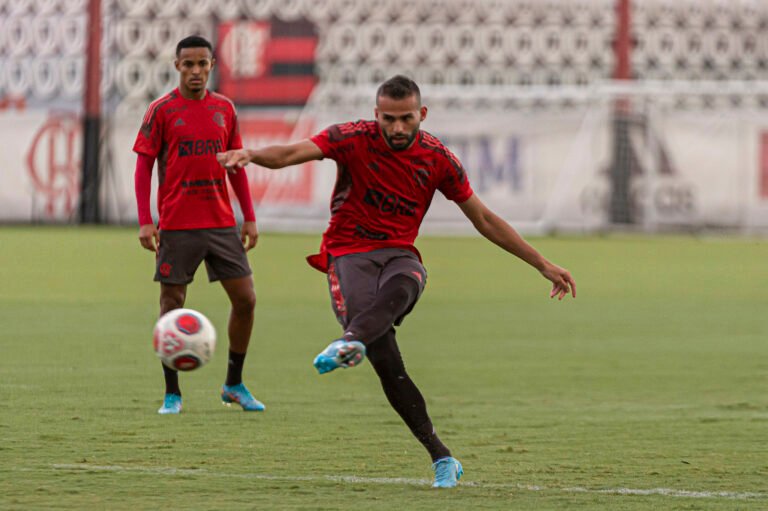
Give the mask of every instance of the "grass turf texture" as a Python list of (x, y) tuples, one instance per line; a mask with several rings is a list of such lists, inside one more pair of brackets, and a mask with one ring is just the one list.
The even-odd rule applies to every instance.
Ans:
[[(428, 457), (388, 405), (369, 364), (323, 376), (316, 375), (310, 360), (340, 332), (331, 312), (324, 277), (305, 264), (302, 258), (318, 246), (318, 236), (264, 235), (251, 255), (259, 300), (244, 380), (268, 410), (258, 414), (223, 408), (217, 395), (225, 374), (227, 300), (220, 285), (209, 285), (201, 268), (189, 290), (187, 306), (207, 313), (220, 335), (215, 359), (201, 370), (181, 376), (185, 412), (180, 416), (157, 416), (163, 389), (159, 363), (151, 351), (151, 332), (157, 309), (157, 284), (151, 282), (153, 256), (139, 247), (135, 229), (1, 228), (0, 239), (0, 506), (3, 510), (60, 509), (409, 509), (765, 509), (768, 505), (768, 353), (765, 290), (768, 245), (765, 241), (627, 237), (532, 240), (545, 255), (572, 270), (578, 282), (578, 300), (559, 303), (547, 299), (549, 286), (534, 270), (481, 239), (423, 238), (419, 243), (430, 275), (426, 293), (398, 334), (408, 370), (424, 393), (437, 430), (464, 465), (466, 483), (454, 491), (437, 491), (409, 481), (432, 478)], [(610, 492), (623, 488), (646, 490), (658, 488), (710, 493), (705, 498), (665, 495), (624, 495)]]

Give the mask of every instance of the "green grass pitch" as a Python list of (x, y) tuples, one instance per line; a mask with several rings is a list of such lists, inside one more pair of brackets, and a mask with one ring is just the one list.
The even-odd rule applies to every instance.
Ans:
[(205, 312), (219, 331), (218, 351), (210, 365), (181, 377), (185, 411), (179, 416), (157, 416), (163, 389), (160, 365), (151, 350), (151, 332), (157, 311), (158, 285), (152, 282), (153, 256), (139, 247), (136, 228), (0, 228), (0, 510), (46, 509), (212, 509), (393, 510), (496, 509), (727, 510), (768, 508), (768, 269), (768, 242), (763, 240), (625, 236), (532, 239), (545, 256), (573, 271), (579, 288), (577, 300), (549, 301), (549, 285), (531, 268), (483, 240), (472, 238), (423, 238), (419, 242), (429, 274), (428, 290), (398, 333), (408, 370), (424, 393), (437, 430), (465, 467), (465, 477), (454, 491), (435, 491), (422, 482), (432, 477), (428, 457), (388, 405), (369, 365), (318, 377), (310, 362), (339, 332), (331, 311), (324, 277), (305, 264), (304, 257), (318, 246), (319, 236), (263, 235), (251, 255), (258, 296), (256, 323), (244, 381), (267, 406), (265, 414), (249, 414), (222, 406), (217, 394), (225, 374), (227, 300), (220, 286), (208, 284), (202, 268), (189, 290), (187, 306)]

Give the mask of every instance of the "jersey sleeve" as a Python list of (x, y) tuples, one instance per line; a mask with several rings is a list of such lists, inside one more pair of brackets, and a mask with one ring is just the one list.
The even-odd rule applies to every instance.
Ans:
[(358, 121), (332, 125), (309, 139), (316, 144), (323, 153), (324, 157), (332, 159), (338, 162), (344, 162), (347, 155), (353, 152), (356, 137), (364, 134), (368, 131), (364, 121)]
[(231, 124), (232, 128), (230, 132), (227, 146), (227, 150), (243, 149), (243, 147), (236, 110), (232, 106), (231, 117)]
[(442, 177), (437, 187), (446, 198), (457, 203), (462, 203), (471, 197), (473, 193), (472, 189), (465, 171), (460, 161), (451, 151), (446, 148), (443, 161)]
[(163, 112), (159, 105), (153, 102), (149, 107), (141, 123), (141, 127), (133, 145), (133, 151), (140, 154), (145, 154), (154, 158), (160, 153), (160, 148), (163, 142)]
[(154, 158), (158, 156), (162, 145), (163, 133), (163, 124), (162, 120), (163, 114), (162, 110), (154, 102), (148, 109), (143, 120), (134, 144), (133, 151), (140, 154), (144, 154)]
[(152, 219), (150, 206), (152, 170), (154, 163), (154, 158), (139, 152), (137, 160), (135, 172), (135, 195), (136, 197), (139, 225), (152, 224)]

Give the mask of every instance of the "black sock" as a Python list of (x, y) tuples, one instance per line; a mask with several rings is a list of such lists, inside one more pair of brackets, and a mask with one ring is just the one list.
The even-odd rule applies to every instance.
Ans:
[(442, 442), (437, 435), (427, 411), (426, 404), (421, 393), (406, 371), (395, 338), (394, 329), (390, 329), (388, 333), (371, 344), (368, 350), (368, 356), (381, 382), (382, 387), (390, 404), (401, 417), (413, 434), (428, 451), (433, 461), (445, 457), (451, 456), (450, 450)]
[(166, 390), (165, 389), (166, 394), (175, 394), (181, 396), (181, 392), (179, 387), (178, 376), (178, 371), (168, 368), (165, 364), (161, 364), (163, 368)]
[(397, 275), (386, 282), (378, 292), (374, 302), (369, 308), (356, 315), (346, 329), (347, 333), (344, 337), (348, 340), (357, 340), (363, 342), (367, 346), (387, 333), (394, 323), (415, 303), (419, 293), (419, 286), (413, 278), (403, 275)]
[(245, 353), (237, 353), (230, 350), (229, 352), (228, 367), (225, 385), (230, 386), (237, 385), (242, 383), (242, 373), (244, 362), (246, 355)]
[(416, 428), (411, 428), (411, 430), (416, 437), (428, 451), (433, 462), (445, 457), (451, 457), (451, 451), (442, 442), (437, 435), (430, 420), (426, 423)]

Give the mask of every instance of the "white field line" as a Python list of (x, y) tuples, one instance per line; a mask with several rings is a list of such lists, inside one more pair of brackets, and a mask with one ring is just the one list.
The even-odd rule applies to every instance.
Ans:
[[(191, 469), (133, 466), (74, 464), (53, 464), (52, 469), (66, 471), (132, 473), (174, 476), (197, 476), (296, 482), (336, 482), (356, 484), (371, 484), (394, 485), (427, 486), (431, 484), (431, 480), (423, 479), (367, 477), (335, 475), (313, 476), (289, 476), (249, 473), (229, 473), (215, 472), (204, 469)], [(704, 491), (681, 490), (665, 488), (639, 489), (623, 488), (614, 488), (600, 489), (579, 487), (551, 488), (536, 485), (472, 482), (459, 482), (459, 486), (534, 491), (553, 491), (567, 493), (612, 494), (616, 495), (649, 496), (656, 495), (669, 497), (688, 498), (732, 499), (740, 500), (768, 498), (768, 493), (754, 492)]]

